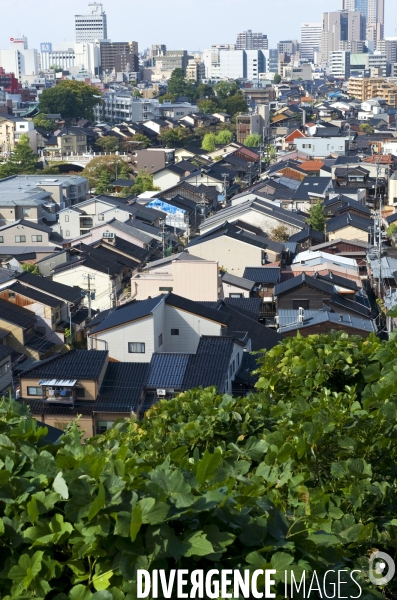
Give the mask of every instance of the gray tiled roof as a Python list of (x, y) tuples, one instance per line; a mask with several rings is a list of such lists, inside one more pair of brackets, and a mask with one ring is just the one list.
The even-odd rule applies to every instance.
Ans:
[(226, 315), (223, 314), (219, 311), (203, 305), (199, 302), (193, 301), (169, 292), (165, 299), (166, 304), (170, 305), (178, 309), (198, 315), (215, 322), (226, 325), (229, 320)]
[(232, 338), (203, 336), (200, 340), (196, 355), (192, 356), (187, 367), (182, 385), (182, 389), (186, 390), (198, 387), (203, 387), (216, 386), (219, 392), (225, 391), (228, 374), (228, 370), (234, 346), (234, 342)]
[(96, 333), (131, 322), (144, 317), (149, 316), (157, 305), (160, 304), (164, 297), (164, 295), (159, 295), (154, 298), (150, 298), (140, 301), (132, 301), (109, 311), (106, 317), (97, 325), (91, 329), (91, 333)]
[(255, 281), (233, 275), (226, 272), (222, 277), (222, 282), (233, 285), (242, 289), (248, 290), (248, 291), (252, 290), (255, 285)]
[(85, 350), (70, 350), (69, 352), (56, 355), (46, 360), (42, 361), (24, 373), (22, 377), (37, 378), (54, 378), (88, 380), (94, 380), (98, 379), (108, 355), (108, 352), (104, 350), (91, 351)]
[(262, 267), (246, 267), (244, 273), (244, 277), (253, 281), (258, 284), (272, 283), (277, 284), (280, 278), (280, 273), (281, 269), (278, 267), (268, 267), (264, 266)]
[(295, 322), (285, 326), (280, 331), (284, 333), (290, 331), (302, 329), (307, 327), (311, 327), (319, 324), (328, 322), (334, 325), (336, 324), (341, 325), (348, 330), (352, 328), (358, 329), (369, 333), (375, 331), (373, 323), (370, 319), (365, 319), (348, 315), (341, 315), (337, 313), (324, 311), (311, 311), (309, 315), (307, 314), (309, 311), (305, 311), (304, 319), (302, 323), (298, 323), (298, 311), (296, 311), (296, 317)]
[(27, 271), (26, 271), (17, 276), (17, 279), (25, 285), (62, 299), (73, 304), (81, 300), (82, 296), (82, 289), (77, 286), (70, 286), (56, 282), (46, 278), (35, 275)]
[(188, 354), (166, 353), (153, 353), (148, 376), (146, 383), (146, 387), (150, 388), (181, 389), (189, 360), (192, 355)]
[(305, 283), (310, 287), (312, 287), (318, 290), (329, 294), (333, 294), (333, 284), (322, 281), (314, 277), (308, 275), (305, 273), (300, 274), (300, 275), (287, 280), (275, 286), (274, 293), (275, 296), (278, 296), (301, 285)]
[(23, 285), (17, 282), (4, 289), (7, 289), (31, 299), (42, 304), (55, 308), (61, 305), (62, 301), (58, 299), (48, 295), (28, 286)]
[(342, 216), (336, 217), (329, 220), (326, 225), (327, 232), (333, 232), (346, 227), (350, 226), (357, 229), (368, 232), (372, 222), (370, 219), (365, 218), (352, 214), (348, 213)]
[(122, 363), (114, 362), (109, 362), (99, 395), (93, 409), (96, 411), (102, 411), (128, 413), (132, 411), (137, 412), (149, 370), (149, 363), (134, 363), (126, 362)]
[(33, 312), (27, 309), (2, 299), (0, 299), (0, 319), (25, 329), (30, 327), (36, 323), (37, 318)]

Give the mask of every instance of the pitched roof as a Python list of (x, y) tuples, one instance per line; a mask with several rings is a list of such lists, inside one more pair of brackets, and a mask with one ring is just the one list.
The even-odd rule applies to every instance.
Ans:
[(12, 348), (2, 344), (0, 344), (0, 361), (4, 360), (6, 358), (12, 354), (15, 351), (14, 348)]
[(252, 290), (255, 285), (255, 282), (246, 278), (239, 277), (232, 274), (226, 273), (222, 277), (222, 282), (250, 291)]
[(257, 284), (268, 284), (272, 283), (275, 284), (279, 282), (280, 276), (280, 267), (268, 267), (264, 266), (262, 267), (246, 267), (244, 273), (244, 277), (253, 281)]
[(30, 327), (35, 324), (37, 319), (34, 313), (27, 309), (2, 299), (0, 299), (0, 319), (24, 329)]
[(314, 240), (320, 243), (325, 240), (325, 235), (322, 233), (314, 229), (310, 225), (302, 230), (290, 236), (289, 241), (300, 243), (308, 239)]
[[(113, 328), (148, 316), (152, 313), (156, 306), (160, 304), (164, 297), (164, 295), (159, 295), (159, 296), (140, 301), (133, 300), (130, 302), (107, 312), (105, 318), (91, 328), (91, 334)], [(101, 313), (98, 316), (100, 319)]]
[(225, 325), (229, 322), (227, 316), (219, 312), (219, 311), (203, 305), (199, 302), (193, 301), (170, 292), (165, 298), (165, 303), (178, 309), (195, 314), (209, 320)]
[(314, 277), (310, 276), (305, 273), (301, 273), (301, 274), (297, 276), (287, 280), (275, 286), (274, 293), (275, 297), (281, 295), (304, 284), (308, 285), (308, 286), (330, 295), (333, 293), (333, 286), (326, 282), (318, 279)]
[(294, 199), (306, 199), (314, 195), (323, 196), (330, 185), (332, 178), (330, 177), (306, 177), (300, 184), (294, 195)]
[(44, 292), (49, 295), (51, 295), (74, 304), (81, 300), (82, 296), (82, 289), (77, 286), (70, 286), (56, 282), (46, 278), (35, 275), (27, 271), (15, 276), (22, 284)]
[(271, 240), (266, 234), (256, 235), (233, 223), (225, 222), (221, 225), (219, 225), (213, 229), (203, 233), (189, 242), (186, 248), (190, 248), (200, 244), (205, 243), (211, 240), (225, 236), (231, 239), (254, 246), (272, 251), (280, 254), (284, 248), (284, 244)]
[(64, 433), (64, 431), (60, 429), (54, 427), (46, 423), (40, 421), (36, 421), (38, 427), (47, 429), (47, 435), (43, 438), (41, 438), (39, 445), (46, 444), (55, 444)]
[(280, 329), (284, 333), (289, 331), (293, 331), (315, 326), (324, 323), (328, 322), (332, 325), (341, 325), (348, 330), (353, 328), (370, 333), (376, 331), (373, 322), (369, 319), (365, 319), (348, 315), (343, 315), (333, 312), (318, 310), (320, 311), (305, 311), (303, 322), (298, 322), (298, 311), (292, 311), (296, 313), (295, 322), (291, 322)]
[(95, 380), (99, 378), (108, 355), (108, 350), (102, 350), (91, 351), (85, 350), (77, 350), (73, 349), (65, 353), (56, 355), (39, 363), (23, 373), (23, 378), (31, 378), (50, 379), (55, 378), (60, 379)]
[(142, 269), (144, 271), (150, 269), (154, 267), (161, 266), (172, 263), (173, 261), (177, 261), (182, 260), (180, 261), (190, 260), (199, 261), (206, 260), (199, 257), (193, 256), (195, 255), (190, 254), (188, 250), (184, 250), (184, 251), (177, 254), (173, 254), (167, 257), (150, 262), (145, 265)]
[(6, 288), (2, 288), (5, 290), (9, 290), (15, 293), (22, 295), (35, 301), (36, 302), (55, 308), (60, 306), (62, 302), (61, 300), (48, 295), (41, 292), (36, 289), (30, 287), (17, 282)]
[(149, 363), (119, 362), (115, 362), (109, 361), (98, 397), (93, 407), (96, 411), (102, 411), (128, 413), (133, 412), (137, 413), (143, 391), (149, 370)]
[(215, 386), (220, 392), (225, 391), (230, 361), (233, 352), (234, 344), (234, 339), (222, 337), (203, 336), (200, 340), (196, 354), (190, 358), (182, 384), (182, 389), (186, 390), (198, 387), (204, 387)]
[(184, 377), (189, 360), (192, 355), (188, 354), (168, 353), (153, 353), (152, 358), (146, 383), (146, 387), (150, 388), (181, 389), (183, 384)]
[(371, 224), (371, 220), (352, 214), (348, 213), (341, 216), (337, 216), (329, 220), (326, 225), (327, 232), (334, 232), (349, 226), (369, 233), (369, 228)]
[(340, 287), (357, 291), (360, 289), (355, 281), (351, 279), (346, 278), (333, 273), (334, 272), (330, 272), (326, 275), (316, 274), (317, 278), (333, 284), (337, 287)]

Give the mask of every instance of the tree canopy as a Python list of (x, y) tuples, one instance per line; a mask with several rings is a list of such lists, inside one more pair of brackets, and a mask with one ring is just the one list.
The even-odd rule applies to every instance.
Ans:
[(35, 127), (40, 127), (44, 129), (49, 132), (53, 132), (55, 130), (56, 126), (55, 122), (51, 120), (46, 118), (44, 114), (40, 113), (34, 117), (33, 120)]
[(309, 216), (306, 221), (312, 228), (323, 233), (325, 229), (325, 215), (323, 203), (319, 200), (316, 204), (312, 205), (309, 211)]
[(261, 146), (262, 138), (259, 133), (255, 133), (253, 134), (248, 135), (244, 142), (244, 145), (248, 147), (257, 147)]
[[(235, 399), (212, 388), (191, 390), (153, 406), (142, 422), (120, 421), (110, 431), (82, 444), (77, 423), (69, 426), (57, 446), (45, 441), (46, 430), (29, 417), (25, 405), (4, 400), (0, 403), (0, 549), (0, 584), (3, 597), (9, 600), (37, 598), (60, 600), (135, 600), (137, 569), (204, 569), (276, 569), (272, 591), (279, 598), (292, 597), (305, 598), (315, 575), (321, 583), (321, 593), (311, 593), (310, 598), (358, 597), (364, 600), (396, 598), (397, 586), (395, 579), (380, 588), (369, 582), (369, 557), (375, 548), (394, 556), (397, 545), (396, 443), (397, 397), (396, 391), (397, 345), (381, 342), (374, 336), (365, 340), (342, 333), (289, 338), (259, 357), (257, 392)], [(304, 579), (307, 592), (285, 595), (285, 578), (289, 581), (293, 571), (296, 580)], [(335, 595), (336, 571), (342, 571), (343, 594)], [(263, 591), (264, 578), (258, 579), (258, 589)]]
[(33, 151), (31, 147), (29, 138), (26, 134), (22, 134), (6, 162), (0, 165), (0, 178), (4, 178), (12, 175), (23, 174), (32, 174), (36, 172), (38, 157)]
[(119, 155), (108, 155), (106, 156), (98, 156), (93, 158), (86, 166), (82, 172), (81, 175), (88, 178), (90, 190), (95, 188), (103, 171), (106, 170), (109, 174), (109, 181), (116, 179), (116, 170), (118, 175), (125, 162)]
[(95, 145), (102, 149), (103, 151), (110, 152), (114, 152), (118, 150), (119, 148), (119, 143), (118, 139), (114, 136), (104, 136), (100, 137), (95, 141)]
[(55, 86), (51, 88), (43, 90), (40, 96), (40, 113), (53, 114), (60, 113), (64, 119), (79, 119), (81, 118), (92, 119), (94, 115), (93, 110), (96, 104), (101, 103), (101, 92), (95, 87), (88, 85), (83, 82), (74, 80), (63, 80)]

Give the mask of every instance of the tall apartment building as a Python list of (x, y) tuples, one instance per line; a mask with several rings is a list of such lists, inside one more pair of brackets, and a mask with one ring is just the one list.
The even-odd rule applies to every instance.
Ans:
[(267, 36), (262, 33), (253, 33), (251, 29), (238, 34), (236, 43), (235, 48), (237, 50), (247, 50), (268, 49), (268, 40)]
[(130, 64), (130, 71), (135, 72), (139, 70), (138, 43), (134, 41), (124, 42), (112, 42), (109, 40), (100, 42), (100, 50), (102, 71), (112, 71), (116, 69), (116, 56), (123, 55), (129, 55), (128, 61)]
[(167, 49), (166, 45), (162, 44), (154, 44), (151, 46), (150, 53), (150, 57), (163, 56), (165, 56)]
[(25, 75), (37, 75), (39, 71), (39, 63), (37, 49), (28, 49), (28, 42), (26, 37), (22, 37), (18, 38), (10, 38), (10, 49), (0, 50), (0, 65), (6, 72), (13, 73), (20, 83), (23, 83), (23, 79)]
[(277, 49), (279, 54), (283, 54), (287, 56), (290, 56), (296, 54), (298, 50), (299, 46), (298, 41), (296, 40), (282, 40), (284, 41), (280, 41), (277, 45)]
[(383, 54), (385, 54), (387, 59), (388, 64), (392, 64), (397, 63), (397, 39), (385, 39), (377, 42), (376, 50)]
[(266, 61), (264, 51), (259, 49), (260, 50), (234, 50), (230, 51), (222, 50), (220, 52), (220, 78), (225, 79), (248, 79), (252, 80), (259, 79), (259, 74), (266, 71)]
[(300, 48), (301, 58), (313, 61), (315, 52), (319, 52), (321, 43), (322, 26), (322, 22), (306, 22), (301, 24), (301, 39)]
[(278, 50), (276, 49), (270, 49), (263, 51), (266, 61), (266, 68), (267, 72), (278, 73)]
[(107, 21), (106, 14), (103, 10), (103, 5), (95, 2), (88, 5), (90, 12), (89, 14), (75, 15), (75, 31), (76, 43), (85, 42), (94, 42), (97, 40), (102, 40), (107, 39)]
[(348, 84), (348, 90), (349, 96), (353, 97), (362, 102), (374, 98), (384, 98), (390, 106), (397, 108), (397, 85), (390, 82), (383, 78), (356, 78), (350, 77)]
[(155, 63), (156, 67), (161, 71), (167, 71), (172, 72), (174, 69), (179, 68), (183, 69), (185, 72), (187, 67), (189, 58), (186, 50), (174, 50), (170, 51), (166, 51), (165, 55), (155, 57)]
[(216, 45), (212, 45), (210, 49), (204, 50), (203, 55), (203, 60), (205, 67), (205, 77), (208, 79), (218, 79), (220, 76), (220, 51), (223, 50), (231, 51), (235, 50), (235, 44), (217, 44)]
[(366, 32), (365, 26), (366, 22), (365, 17), (358, 11), (339, 11), (335, 12), (323, 13), (323, 29), (321, 39), (321, 60), (328, 63), (330, 52), (339, 51), (341, 41), (358, 41), (365, 40)]
[(350, 51), (334, 51), (330, 53), (329, 65), (330, 69), (330, 74), (336, 77), (342, 77), (345, 79), (349, 78), (350, 74)]

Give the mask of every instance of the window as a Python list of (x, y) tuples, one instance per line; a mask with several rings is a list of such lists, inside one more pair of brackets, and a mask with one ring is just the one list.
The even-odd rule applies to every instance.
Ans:
[(100, 221), (104, 221), (104, 214), (99, 214), (98, 216), (98, 220)]
[(178, 336), (179, 334), (179, 329), (171, 329), (171, 335), (174, 336)]
[(173, 292), (171, 291), (173, 291), (173, 287), (159, 287), (159, 291)]
[(34, 387), (32, 386), (28, 386), (27, 389), (27, 395), (30, 396), (41, 396), (43, 392), (43, 391), (42, 387), (38, 386)]
[(6, 363), (0, 366), (0, 377), (2, 377), (7, 374), (10, 370), (10, 362), (6, 362)]
[(70, 232), (71, 231), (67, 230), (65, 232), (66, 237), (70, 237)]
[(243, 294), (241, 293), (230, 293), (229, 296), (229, 298), (243, 298)]
[(9, 292), (8, 295), (8, 299), (14, 299), (15, 297), (15, 293), (13, 292)]
[(32, 238), (32, 242), (42, 242), (42, 235), (33, 235), (31, 236)]
[(31, 210), (30, 208), (23, 208), (22, 211), (23, 216), (30, 216)]
[(163, 338), (162, 333), (161, 333), (158, 338), (158, 343), (159, 347), (161, 347), (163, 343)]
[(97, 433), (101, 434), (104, 433), (113, 426), (114, 422), (115, 421), (98, 421), (97, 424)]
[(128, 352), (131, 353), (145, 353), (145, 343), (137, 343), (131, 342), (129, 343), (128, 344)]
[(15, 242), (17, 243), (21, 243), (26, 242), (26, 236), (22, 235), (20, 236), (15, 236)]
[(55, 421), (53, 425), (55, 427), (59, 429), (64, 430), (66, 429), (70, 422), (66, 421)]
[(308, 310), (309, 308), (309, 300), (305, 299), (306, 300), (300, 299), (302, 300), (293, 300), (293, 309), (295, 310), (299, 310), (297, 309), (302, 308)]
[(65, 215), (65, 222), (69, 222), (69, 215)]
[(0, 243), (4, 243), (4, 237), (2, 236), (0, 236)]
[(83, 388), (76, 387), (75, 389), (76, 397), (79, 398), (84, 398), (85, 396), (85, 389)]

